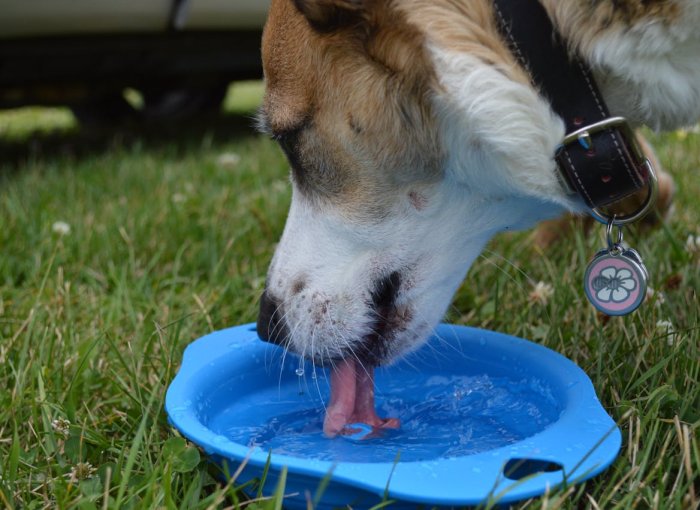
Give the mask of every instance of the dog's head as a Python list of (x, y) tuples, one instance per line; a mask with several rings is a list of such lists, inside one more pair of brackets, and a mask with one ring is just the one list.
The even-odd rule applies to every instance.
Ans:
[(563, 135), (564, 125), (534, 88), (498, 33), (490, 1), (438, 2), (431, 0), (273, 0), (263, 42), (266, 94), (260, 117), (261, 127), (279, 141), (292, 167), (293, 199), (287, 223), (269, 271), (258, 324), (259, 335), (320, 363), (353, 356), (373, 365), (388, 362), (418, 346), (442, 316), (467, 270), (494, 232), (526, 226), (567, 209), (580, 211), (583, 205), (563, 192), (552, 156)]

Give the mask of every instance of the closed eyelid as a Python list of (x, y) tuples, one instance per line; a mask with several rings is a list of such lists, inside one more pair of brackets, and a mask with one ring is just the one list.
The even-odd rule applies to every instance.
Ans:
[(283, 140), (289, 139), (297, 137), (300, 133), (310, 127), (310, 121), (305, 120), (300, 123), (289, 127), (279, 128), (272, 128), (270, 133), (273, 138), (278, 141)]
[(255, 117), (256, 121), (256, 127), (259, 132), (266, 134), (279, 141), (293, 137), (311, 126), (311, 119), (308, 115), (301, 118), (290, 122), (285, 121), (281, 122), (277, 119), (271, 119), (264, 107), (259, 108)]

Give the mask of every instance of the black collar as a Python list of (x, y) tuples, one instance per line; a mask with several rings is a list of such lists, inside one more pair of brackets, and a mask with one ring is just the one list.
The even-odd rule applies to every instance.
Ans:
[(567, 134), (555, 156), (565, 184), (572, 193), (578, 193), (599, 220), (609, 220), (606, 216), (600, 217), (599, 208), (611, 205), (651, 183), (647, 209), (655, 197), (655, 176), (650, 164), (639, 148), (635, 135), (624, 118), (611, 116), (589, 68), (581, 59), (569, 52), (565, 43), (556, 31), (547, 13), (538, 0), (493, 0), (500, 28), (513, 53), (530, 74), (533, 83), (550, 103), (553, 110), (564, 120)]

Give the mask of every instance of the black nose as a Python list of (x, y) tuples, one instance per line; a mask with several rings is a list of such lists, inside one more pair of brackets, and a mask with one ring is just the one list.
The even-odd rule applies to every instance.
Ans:
[(361, 345), (356, 349), (354, 354), (365, 363), (374, 366), (380, 365), (387, 355), (390, 342), (395, 328), (400, 327), (400, 323), (397, 319), (396, 301), (401, 284), (401, 276), (399, 272), (394, 272), (375, 282), (375, 286), (371, 293), (372, 302), (373, 322)]
[(284, 314), (282, 308), (281, 303), (266, 290), (261, 297), (259, 314), (257, 324), (257, 331), (259, 338), (265, 341), (280, 345), (284, 345), (288, 341), (289, 330), (283, 318)]
[(376, 282), (375, 287), (371, 294), (372, 299), (375, 310), (381, 317), (387, 317), (389, 312), (394, 306), (401, 283), (401, 276), (399, 272), (395, 271)]

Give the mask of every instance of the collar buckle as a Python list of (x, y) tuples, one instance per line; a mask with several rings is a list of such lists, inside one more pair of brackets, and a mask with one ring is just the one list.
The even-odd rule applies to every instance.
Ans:
[(609, 117), (602, 120), (579, 129), (566, 135), (557, 150), (561, 150), (565, 146), (577, 142), (586, 150), (593, 150), (593, 144), (592, 135), (605, 130), (617, 129), (621, 134), (630, 153), (634, 159), (635, 166), (639, 168), (644, 165), (646, 158), (643, 153), (629, 124), (625, 118), (617, 116), (618, 117)]
[[(634, 212), (624, 215), (616, 215), (607, 213), (597, 206), (590, 207), (590, 213), (594, 219), (604, 224), (611, 223), (616, 226), (620, 226), (638, 221), (648, 213), (655, 203), (658, 192), (658, 181), (652, 164), (644, 154), (631, 127), (625, 117), (609, 117), (598, 122), (583, 127), (566, 135), (557, 149), (558, 154), (568, 145), (578, 143), (584, 150), (589, 151), (594, 149), (594, 135), (604, 130), (617, 130), (627, 150), (625, 151), (630, 157), (631, 162), (635, 168), (642, 176), (648, 188), (648, 193), (644, 202)], [(571, 183), (565, 182), (569, 192), (576, 193)]]

